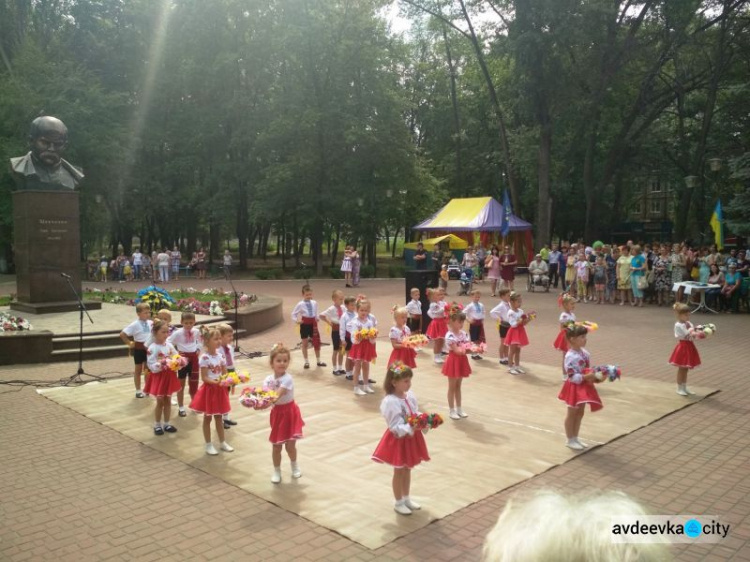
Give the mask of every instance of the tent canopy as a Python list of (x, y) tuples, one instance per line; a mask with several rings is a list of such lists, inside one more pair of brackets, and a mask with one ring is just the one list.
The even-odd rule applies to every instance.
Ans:
[[(470, 231), (500, 231), (502, 223), (503, 206), (491, 197), (453, 199), (430, 218), (413, 227), (414, 230), (453, 232)], [(508, 224), (511, 231), (521, 231), (532, 230), (532, 225), (516, 216), (512, 214)]]
[(460, 249), (466, 249), (469, 244), (464, 240), (454, 235), (449, 234), (447, 235), (441, 236), (420, 241), (420, 242), (413, 242), (404, 244), (404, 249), (417, 250), (417, 244), (421, 242), (428, 250), (444, 241), (449, 242), (449, 249), (453, 250)]

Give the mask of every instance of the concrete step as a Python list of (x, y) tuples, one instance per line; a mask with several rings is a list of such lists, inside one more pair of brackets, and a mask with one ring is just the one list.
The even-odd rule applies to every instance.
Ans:
[[(114, 341), (101, 334), (93, 337), (84, 337), (83, 344), (83, 359), (86, 360), (117, 357), (128, 358), (128, 353), (127, 349), (115, 334)], [(73, 339), (66, 337), (61, 339), (65, 340), (59, 343), (53, 338), (53, 350), (51, 354), (51, 361), (56, 362), (60, 362), (77, 361), (79, 352), (78, 340), (77, 336)], [(239, 330), (238, 335), (240, 339), (246, 334), (246, 330)], [(109, 338), (112, 337), (110, 333)]]

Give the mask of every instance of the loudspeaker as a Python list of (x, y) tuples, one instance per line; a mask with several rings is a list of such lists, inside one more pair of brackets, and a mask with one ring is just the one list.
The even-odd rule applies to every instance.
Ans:
[(427, 297), (426, 289), (431, 288), (437, 288), (439, 280), (439, 272), (436, 270), (409, 270), (405, 272), (405, 304), (411, 300), (410, 292), (412, 288), (418, 288), (420, 291), (420, 299), (422, 306), (422, 332), (425, 332), (431, 320), (427, 314), (430, 303)]

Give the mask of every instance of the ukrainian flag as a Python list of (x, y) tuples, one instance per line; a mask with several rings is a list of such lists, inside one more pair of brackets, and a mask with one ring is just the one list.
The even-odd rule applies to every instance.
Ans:
[(721, 204), (720, 200), (718, 200), (716, 206), (709, 222), (710, 225), (714, 233), (715, 244), (718, 250), (723, 249), (724, 245), (723, 218)]

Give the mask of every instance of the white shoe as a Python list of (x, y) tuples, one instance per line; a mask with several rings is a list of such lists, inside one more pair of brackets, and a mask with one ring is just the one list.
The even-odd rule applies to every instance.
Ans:
[(451, 409), (449, 413), (449, 417), (452, 419), (457, 420), (461, 418), (455, 409)]
[(177, 397), (173, 395), (171, 399), (171, 405), (178, 405)]
[(679, 386), (676, 392), (677, 392), (678, 395), (685, 396), (689, 396), (689, 395), (684, 386)]
[(367, 395), (367, 391), (366, 393), (360, 386), (356, 386), (354, 390), (354, 394), (357, 396), (363, 396)]
[(693, 393), (686, 385), (683, 387), (685, 391), (688, 395), (695, 395), (694, 391)]
[(222, 442), (220, 445), (220, 449), (223, 451), (228, 452), (233, 452), (234, 450), (234, 448), (226, 442)]
[(519, 370), (514, 367), (511, 367), (508, 372), (512, 375), (520, 375), (521, 373)]
[(365, 385), (364, 385), (363, 389), (367, 394), (371, 394), (375, 392), (369, 384)]
[(585, 443), (581, 442), (579, 438), (577, 436), (575, 439), (576, 443), (577, 443), (583, 447), (584, 449), (588, 447)]
[(437, 357), (434, 359), (434, 363), (438, 365), (442, 364), (444, 363), (444, 359), (441, 357)]
[(296, 479), (296, 478), (300, 478), (302, 476), (302, 472), (297, 463), (291, 463), (292, 473), (292, 477)]
[(208, 455), (218, 455), (218, 452), (212, 443), (207, 443), (205, 447), (205, 450)]
[(408, 497), (407, 496), (404, 500), (404, 505), (408, 508), (413, 511), (419, 510), (421, 509), (421, 505), (415, 502)]
[(518, 373), (523, 374), (527, 373), (519, 366), (516, 366), (515, 369)]
[(408, 508), (405, 504), (401, 502), (397, 502), (394, 506), (394, 510), (398, 513), (402, 515), (411, 515), (412, 513), (411, 509)]
[(138, 398), (144, 398), (145, 396), (145, 395), (142, 391), (138, 390), (137, 392), (136, 390), (135, 397)]
[(461, 408), (457, 408), (456, 412), (459, 417), (462, 418), (467, 418), (468, 416), (468, 414), (464, 412)]
[(275, 484), (277, 484), (281, 482), (281, 473), (280, 469), (274, 469), (274, 471), (271, 478), (271, 482)]
[(567, 445), (570, 449), (580, 451), (580, 450), (584, 450), (584, 446), (580, 443), (574, 438), (568, 440)]

